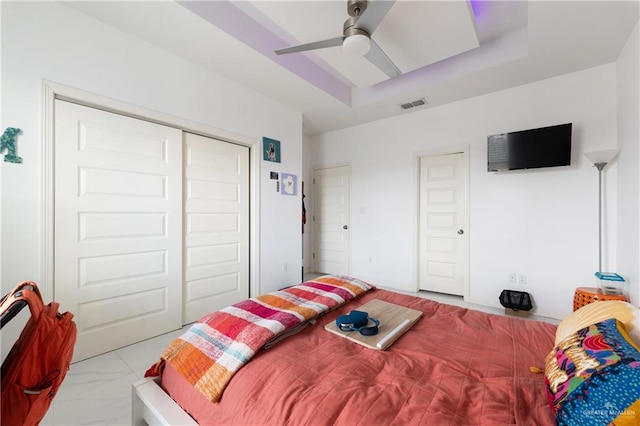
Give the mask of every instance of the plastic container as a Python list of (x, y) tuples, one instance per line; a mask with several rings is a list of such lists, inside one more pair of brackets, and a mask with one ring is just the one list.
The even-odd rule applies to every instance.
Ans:
[(601, 291), (605, 294), (625, 294), (626, 286), (626, 282), (624, 278), (617, 273), (609, 272), (596, 272), (595, 275), (599, 282), (599, 287)]

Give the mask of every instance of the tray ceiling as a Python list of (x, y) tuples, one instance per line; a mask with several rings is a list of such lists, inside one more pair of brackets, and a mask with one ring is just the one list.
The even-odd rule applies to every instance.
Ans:
[(348, 18), (346, 1), (328, 0), (320, 1), (219, 0), (215, 1), (164, 1), (66, 2), (68, 6), (180, 56), (302, 112), (305, 133), (316, 134), (405, 113), (400, 105), (423, 97), (428, 104), (408, 111), (431, 107), (615, 61), (638, 20), (638, 1), (587, 1), (397, 0), (374, 33), (373, 38), (404, 74), (390, 79), (363, 58), (347, 58), (339, 47), (286, 55), (275, 55), (274, 50), (292, 45), (341, 36), (343, 22)]

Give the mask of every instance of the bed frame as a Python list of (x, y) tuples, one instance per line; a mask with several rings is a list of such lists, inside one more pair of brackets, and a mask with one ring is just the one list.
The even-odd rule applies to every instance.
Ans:
[(180, 407), (159, 385), (160, 378), (146, 378), (133, 383), (132, 388), (132, 426), (157, 425), (165, 425), (169, 426), (182, 425), (197, 425), (197, 422), (184, 411)]

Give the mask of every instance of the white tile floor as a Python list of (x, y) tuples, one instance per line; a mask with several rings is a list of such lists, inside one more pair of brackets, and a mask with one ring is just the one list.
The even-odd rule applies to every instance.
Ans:
[[(132, 383), (142, 378), (145, 372), (174, 338), (182, 334), (189, 325), (185, 328), (101, 355), (72, 365), (42, 424), (48, 426), (102, 425), (117, 426), (131, 424), (131, 393)], [(445, 295), (436, 293), (420, 292), (418, 296), (446, 303), (497, 314), (504, 314), (500, 309), (467, 304), (459, 297)], [(534, 319), (557, 323), (557, 320), (538, 317)]]
[(68, 373), (41, 425), (73, 426), (78, 425), (104, 425), (115, 426), (131, 424), (131, 395), (132, 383), (142, 378), (146, 371), (174, 338), (182, 334), (184, 330), (178, 330), (89, 359), (72, 364)]

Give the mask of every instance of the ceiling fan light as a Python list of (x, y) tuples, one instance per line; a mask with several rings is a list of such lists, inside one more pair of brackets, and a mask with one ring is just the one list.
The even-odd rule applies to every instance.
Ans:
[(346, 38), (343, 43), (343, 50), (347, 55), (352, 56), (361, 56), (365, 55), (369, 51), (371, 44), (370, 38), (364, 35), (360, 34), (356, 34)]

